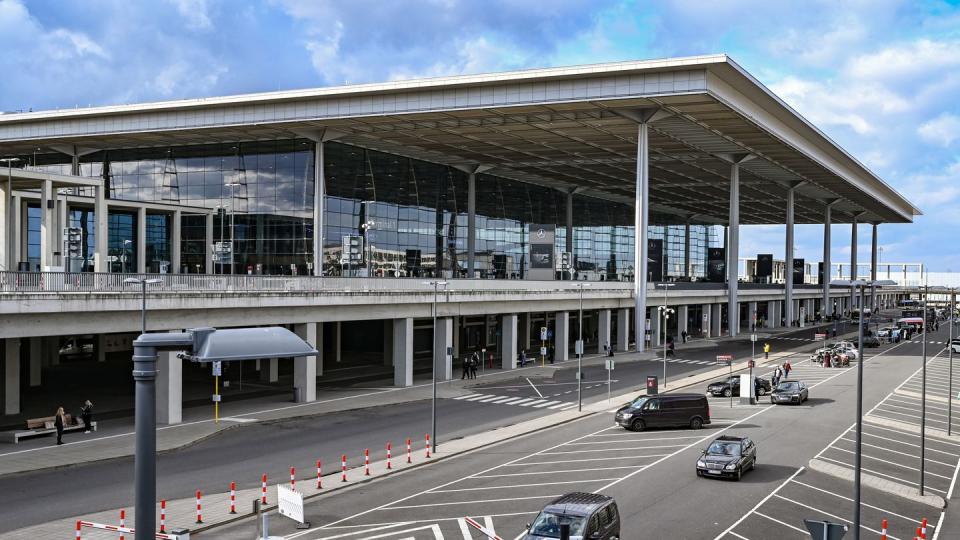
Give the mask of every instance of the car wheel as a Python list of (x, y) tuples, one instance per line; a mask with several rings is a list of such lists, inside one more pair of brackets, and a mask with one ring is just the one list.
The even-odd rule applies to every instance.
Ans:
[(757, 389), (757, 396), (761, 396), (765, 395), (766, 390), (762, 387), (761, 387)]
[(732, 390), (728, 388), (723, 391), (723, 396), (726, 397), (731, 397), (732, 395)]
[(645, 425), (644, 421), (640, 419), (635, 419), (631, 424), (631, 429), (634, 431), (642, 431), (645, 429)]
[(742, 472), (739, 468), (736, 473), (735, 479), (736, 481), (740, 481), (742, 477)]
[(702, 471), (698, 470), (696, 470), (696, 474), (698, 477), (702, 477), (703, 475)]
[(693, 429), (698, 430), (696, 429), (701, 429), (703, 424), (702, 419), (698, 417), (695, 417), (691, 419), (690, 424), (690, 428)]

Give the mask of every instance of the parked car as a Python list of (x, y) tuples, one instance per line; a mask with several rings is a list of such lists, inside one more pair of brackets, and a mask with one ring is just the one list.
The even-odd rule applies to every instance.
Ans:
[(575, 492), (566, 494), (548, 503), (540, 512), (532, 523), (527, 525), (527, 531), (523, 538), (525, 540), (543, 540), (560, 538), (560, 525), (568, 524), (570, 538), (606, 540), (619, 540), (621, 523), (617, 504), (612, 497), (600, 494)]
[(892, 336), (893, 327), (882, 327), (877, 330), (877, 337), (880, 338), (889, 340)]
[(951, 342), (951, 347), (954, 353), (960, 353), (960, 339), (953, 339)]
[(644, 395), (639, 397), (617, 410), (615, 414), (615, 422), (622, 427), (636, 431), (652, 427), (687, 426), (696, 429), (711, 423), (708, 400), (705, 396), (698, 394), (664, 394), (662, 395)]
[(800, 404), (807, 400), (809, 396), (809, 392), (807, 386), (801, 381), (786, 381), (779, 384), (772, 392), (770, 396), (770, 400), (772, 404), (790, 403), (795, 404)]
[(733, 478), (740, 481), (743, 473), (754, 468), (756, 464), (756, 445), (750, 438), (744, 437), (724, 435), (717, 438), (703, 451), (696, 464), (697, 476), (711, 476)]
[[(707, 388), (707, 392), (716, 397), (722, 396), (727, 397), (740, 395), (740, 376), (733, 375), (724, 380), (711, 383)], [(768, 394), (771, 390), (771, 384), (769, 380), (758, 377), (755, 377), (755, 383), (757, 387), (757, 393), (758, 397)]]

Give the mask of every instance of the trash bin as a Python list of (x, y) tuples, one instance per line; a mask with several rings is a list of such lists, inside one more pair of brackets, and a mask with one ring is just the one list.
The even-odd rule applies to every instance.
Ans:
[(302, 390), (302, 389), (298, 387), (294, 387), (293, 390), (293, 403), (297, 403), (301, 402)]

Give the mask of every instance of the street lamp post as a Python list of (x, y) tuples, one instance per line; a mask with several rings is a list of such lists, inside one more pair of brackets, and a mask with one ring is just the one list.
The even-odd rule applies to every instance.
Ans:
[(146, 290), (148, 285), (157, 284), (161, 283), (162, 279), (155, 278), (151, 279), (128, 278), (124, 280), (124, 284), (137, 284), (141, 285), (141, 334), (147, 334), (146, 321)]
[(666, 282), (656, 285), (664, 287), (663, 305), (658, 308), (659, 314), (662, 318), (663, 332), (663, 385), (666, 389), (667, 379), (667, 327), (670, 314), (674, 313), (674, 309), (667, 307), (667, 295), (669, 288), (676, 284)]
[[(436, 414), (437, 392), (437, 365), (438, 361), (437, 344), (437, 305), (439, 288), (448, 284), (446, 281), (435, 280), (423, 283), (434, 286), (434, 293), (432, 310), (433, 326), (433, 347), (432, 384), (431, 421), (431, 439), (433, 443), (433, 449), (435, 453), (439, 445), (436, 435), (437, 416)], [(446, 350), (442, 351), (445, 360)]]
[(231, 188), (230, 203), (229, 207), (230, 211), (230, 221), (229, 225), (230, 235), (230, 264), (231, 274), (236, 274), (235, 261), (235, 223), (234, 219), (235, 213), (235, 187), (241, 185), (239, 181), (232, 181), (225, 184)]
[(928, 296), (926, 283), (922, 294), (922, 368), (921, 391), (921, 413), (920, 438), (919, 494), (924, 496), (925, 478), (925, 448), (926, 408), (927, 354), (927, 300)]
[(133, 244), (133, 240), (127, 239), (123, 241), (122, 258), (121, 264), (122, 273), (128, 273), (127, 268), (127, 261), (129, 258), (130, 253), (127, 247)]
[(579, 290), (579, 313), (578, 318), (579, 334), (577, 346), (578, 372), (577, 370), (578, 411), (582, 411), (582, 367), (583, 341), (583, 291), (584, 287), (589, 287), (590, 283), (578, 282), (577, 286)]
[(948, 411), (948, 436), (952, 434), (952, 410), (953, 392), (952, 385), (953, 363), (953, 347), (954, 325), (954, 315), (956, 303), (955, 289), (950, 289), (950, 306), (949, 304), (950, 314), (948, 348), (948, 393), (947, 397)]
[(361, 227), (364, 232), (364, 250), (368, 252), (369, 256), (366, 259), (366, 263), (365, 265), (367, 273), (367, 277), (372, 277), (372, 260), (373, 251), (370, 245), (369, 232), (375, 228), (375, 221), (369, 220), (362, 224)]

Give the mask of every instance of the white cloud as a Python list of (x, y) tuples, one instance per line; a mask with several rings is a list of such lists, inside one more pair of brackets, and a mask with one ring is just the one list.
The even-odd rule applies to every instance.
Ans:
[(183, 95), (204, 95), (216, 86), (221, 76), (228, 71), (224, 66), (213, 67), (202, 69), (183, 61), (176, 61), (160, 69), (150, 82), (151, 86), (148, 90), (150, 94), (157, 94), (161, 97), (166, 98)]
[(960, 117), (946, 112), (924, 123), (917, 130), (918, 134), (924, 139), (932, 143), (946, 147), (950, 146), (954, 140), (960, 139)]
[(913, 82), (918, 77), (928, 77), (937, 75), (940, 71), (960, 67), (960, 41), (952, 40), (937, 40), (924, 38), (911, 41), (893, 43), (889, 46), (874, 52), (853, 57), (846, 64), (845, 69), (853, 78), (865, 80)]
[(208, 29), (212, 27), (212, 21), (209, 12), (210, 7), (207, 0), (168, 0), (175, 6), (179, 14), (186, 20), (188, 28), (195, 29)]

